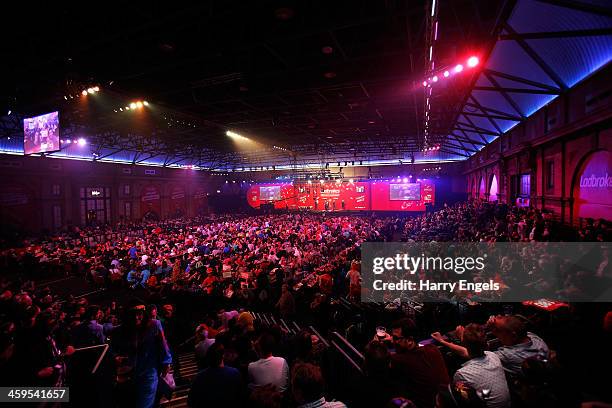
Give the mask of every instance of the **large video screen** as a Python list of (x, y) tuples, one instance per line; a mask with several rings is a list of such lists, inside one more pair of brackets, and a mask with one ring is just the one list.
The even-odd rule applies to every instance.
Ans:
[(58, 111), (30, 118), (24, 119), (24, 154), (31, 154), (51, 152), (60, 150), (59, 116)]
[(260, 189), (260, 201), (277, 201), (281, 199), (281, 187), (279, 186), (261, 186)]
[(421, 196), (421, 187), (420, 183), (403, 183), (401, 184), (390, 184), (390, 200), (396, 201), (399, 200), (404, 200), (415, 201), (420, 200)]

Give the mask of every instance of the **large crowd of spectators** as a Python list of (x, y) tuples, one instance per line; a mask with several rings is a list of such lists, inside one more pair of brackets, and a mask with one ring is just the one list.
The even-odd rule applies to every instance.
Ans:
[[(557, 356), (542, 338), (528, 330), (529, 322), (521, 316), (506, 314), (456, 327), (449, 336), (434, 331), (431, 344), (419, 344), (423, 331), (412, 317), (395, 316), (388, 332), (362, 344), (364, 358), (362, 383), (354, 385), (353, 397), (343, 402), (334, 401), (327, 388), (329, 368), (319, 338), (308, 331), (290, 335), (282, 326), (260, 327), (249, 311), (270, 311), (285, 319), (306, 319), (326, 333), (331, 327), (330, 311), (338, 298), (358, 301), (361, 295), (360, 244), (373, 241), (502, 242), (556, 241), (609, 242), (610, 230), (607, 221), (589, 221), (578, 229), (563, 226), (550, 214), (498, 204), (472, 202), (445, 206), (438, 211), (410, 217), (390, 217), (299, 213), (246, 216), (236, 215), (77, 229), (26, 241), (18, 246), (4, 249), (0, 258), (6, 274), (1, 283), (0, 373), (3, 385), (57, 386), (71, 382), (70, 364), (82, 347), (110, 344), (110, 403), (120, 406), (152, 407), (163, 400), (176, 350), (195, 332), (193, 350), (202, 369), (191, 384), (189, 406), (320, 407), (462, 407), (559, 406), (585, 398), (568, 394), (561, 384)], [(103, 291), (99, 305), (34, 284), (46, 276), (79, 276)], [(204, 309), (184, 320), (185, 309), (175, 308), (177, 295), (209, 299)], [(594, 273), (598, 279), (611, 279), (606, 251)], [(358, 317), (341, 329), (354, 328)]]

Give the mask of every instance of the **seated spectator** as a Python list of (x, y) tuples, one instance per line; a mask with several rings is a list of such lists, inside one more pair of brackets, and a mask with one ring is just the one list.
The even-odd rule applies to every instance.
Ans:
[(256, 388), (251, 394), (249, 400), (250, 404), (249, 405), (250, 408), (281, 408), (282, 404), (282, 394), (278, 391), (271, 385)]
[(205, 361), (207, 353), (210, 348), (215, 342), (215, 338), (209, 338), (208, 331), (204, 325), (200, 325), (196, 330), (196, 341), (195, 350), (196, 358), (199, 364), (203, 364)]
[(326, 401), (324, 394), (324, 383), (320, 368), (314, 365), (307, 363), (300, 363), (295, 366), (292, 371), (292, 376), (291, 383), (293, 396), (297, 404), (298, 408), (346, 408), (345, 403), (334, 401)]
[(536, 358), (547, 359), (549, 356), (549, 349), (546, 343), (539, 337), (531, 332), (527, 332), (524, 319), (517, 316), (494, 316), (489, 320), (488, 324), (492, 332), (500, 341), (502, 345), (495, 353), (500, 359), (506, 372), (512, 377), (520, 376), (521, 372), (521, 368), (524, 361), (530, 358)]
[(263, 333), (259, 338), (257, 342), (256, 347), (260, 359), (248, 365), (249, 388), (253, 388), (270, 384), (275, 386), (280, 392), (284, 392), (288, 389), (289, 375), (289, 368), (285, 359), (281, 357), (277, 357), (272, 354), (276, 346), (276, 342), (274, 336), (270, 333)]
[(433, 407), (435, 403), (435, 397), (440, 386), (449, 384), (448, 371), (442, 355), (435, 345), (427, 345), (420, 348), (415, 338), (416, 325), (412, 319), (404, 318), (392, 323), (391, 337), (396, 351), (391, 357), (390, 363), (392, 380), (397, 383), (401, 395), (408, 396), (418, 407)]
[(411, 401), (403, 397), (397, 397), (392, 399), (387, 403), (386, 408), (416, 408), (416, 405)]
[(436, 397), (436, 408), (485, 408), (486, 406), (485, 402), (479, 397), (474, 389), (463, 383), (455, 383), (457, 384), (441, 387), (437, 396)]
[(455, 374), (453, 380), (455, 384), (459, 382), (465, 384), (476, 391), (476, 392), (485, 403), (486, 408), (506, 408), (511, 406), (510, 395), (504, 371), (501, 361), (497, 355), (493, 352), (485, 351), (487, 345), (483, 326), (471, 323), (463, 329), (458, 331), (459, 336), (463, 345), (466, 349), (470, 359), (459, 368)]
[(382, 342), (373, 340), (367, 345), (365, 351), (364, 372), (365, 376), (362, 383), (358, 386), (358, 397), (355, 401), (357, 407), (380, 407), (387, 403), (392, 397), (397, 396), (393, 387), (389, 371), (390, 358), (390, 354), (386, 345)]
[(293, 296), (287, 284), (282, 284), (282, 292), (280, 297), (276, 305), (279, 311), (282, 318), (287, 319), (292, 318), (295, 314), (296, 310), (295, 301)]
[(192, 384), (188, 399), (189, 406), (193, 408), (200, 407), (239, 407), (243, 406), (244, 400), (244, 391), (242, 379), (238, 370), (224, 365), (224, 347), (220, 344), (213, 344), (208, 351), (208, 359), (211, 366), (199, 372)]

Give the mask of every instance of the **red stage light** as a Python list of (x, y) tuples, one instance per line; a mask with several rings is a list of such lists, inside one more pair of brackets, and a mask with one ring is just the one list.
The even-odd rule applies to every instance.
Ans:
[(422, 83), (425, 88), (427, 85), (427, 81), (423, 81)]
[(438, 81), (438, 77), (436, 76), (435, 75), (432, 79), (433, 82), (437, 82)]
[(443, 75), (445, 76), (443, 77), (449, 77), (450, 74), (448, 70), (444, 71)]
[(478, 57), (474, 56), (471, 56), (467, 61), (468, 68), (469, 67), (475, 67), (477, 64), (478, 66), (479, 61)]
[(460, 73), (463, 69), (463, 65), (461, 64), (457, 64), (454, 69), (455, 74), (456, 73)]

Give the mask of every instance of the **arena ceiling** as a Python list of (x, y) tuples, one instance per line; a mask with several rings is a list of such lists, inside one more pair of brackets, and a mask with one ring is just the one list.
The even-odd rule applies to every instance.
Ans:
[[(88, 146), (70, 144), (51, 156), (92, 160), (225, 170), (307, 167), (323, 167), (327, 163), (364, 165), (465, 159), (612, 59), (612, 9), (607, 1), (548, 0), (488, 1), (467, 0), (309, 1), (246, 1), (211, 0), (188, 6), (167, 2), (142, 7), (131, 2), (90, 11), (89, 7), (46, 4), (35, 10), (23, 10), (11, 25), (4, 26), (2, 91), (1, 152), (22, 154), (22, 118), (59, 109), (63, 138), (86, 137)], [(479, 66), (433, 84), (430, 79), (473, 55), (480, 57)], [(228, 129), (255, 141), (248, 148), (225, 136)], [(135, 111), (119, 110), (137, 100), (147, 100), (149, 107)], [(101, 86), (98, 94), (79, 98), (81, 90), (91, 86)], [(429, 64), (430, 45), (433, 49), (434, 71)], [(422, 151), (429, 146), (440, 146), (438, 151)]]

